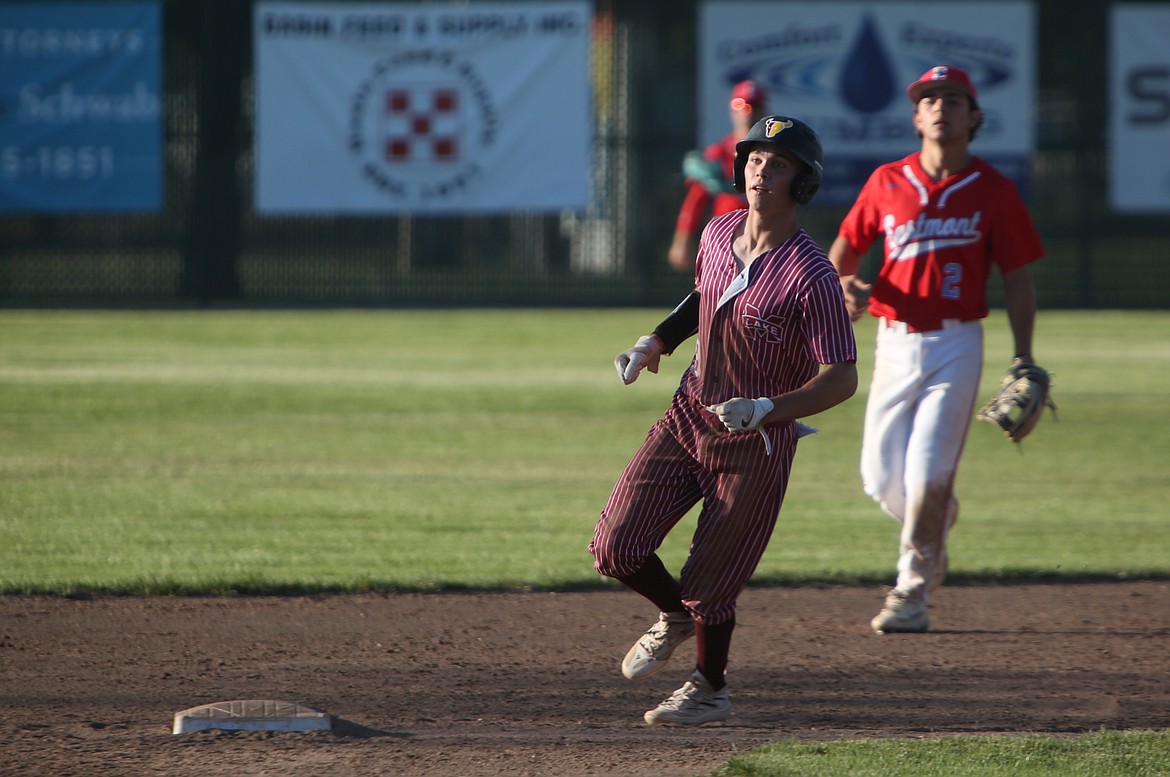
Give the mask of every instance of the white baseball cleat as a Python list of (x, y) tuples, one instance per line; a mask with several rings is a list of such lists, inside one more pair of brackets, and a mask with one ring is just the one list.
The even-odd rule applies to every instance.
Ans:
[(659, 620), (639, 638), (627, 653), (622, 663), (622, 673), (628, 679), (639, 679), (649, 677), (664, 666), (677, 646), (695, 635), (695, 624), (692, 617), (686, 613), (663, 613), (659, 615)]
[(702, 674), (696, 671), (688, 682), (654, 709), (647, 711), (644, 715), (645, 723), (652, 725), (701, 725), (709, 723), (720, 723), (728, 719), (731, 709), (727, 685), (716, 692)]
[(920, 601), (910, 601), (906, 594), (895, 589), (889, 592), (882, 610), (871, 620), (871, 627), (877, 634), (894, 633), (919, 633), (928, 631), (928, 616), (925, 603)]

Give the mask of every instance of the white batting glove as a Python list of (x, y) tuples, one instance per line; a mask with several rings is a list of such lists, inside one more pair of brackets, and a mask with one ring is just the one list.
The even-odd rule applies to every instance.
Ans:
[(757, 429), (762, 421), (774, 408), (773, 402), (767, 398), (750, 399), (744, 398), (734, 398), (728, 401), (706, 408), (717, 416), (730, 432), (745, 432)]
[(661, 356), (663, 352), (663, 346), (660, 340), (654, 335), (641, 337), (633, 347), (617, 355), (614, 364), (619, 376), (624, 384), (628, 385), (635, 381), (641, 369), (646, 368), (652, 373), (657, 373)]

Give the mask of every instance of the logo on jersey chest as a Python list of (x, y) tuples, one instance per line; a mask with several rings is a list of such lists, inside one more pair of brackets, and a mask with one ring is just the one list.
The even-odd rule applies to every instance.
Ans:
[(783, 344), (783, 325), (784, 319), (778, 315), (765, 315), (756, 305), (745, 304), (742, 319), (743, 328), (746, 335), (755, 339), (774, 344)]
[(885, 239), (887, 258), (896, 262), (912, 259), (924, 253), (976, 243), (983, 237), (980, 228), (982, 212), (977, 211), (970, 216), (942, 218), (930, 217), (925, 213), (912, 220), (899, 225), (892, 214), (885, 215), (881, 224)]

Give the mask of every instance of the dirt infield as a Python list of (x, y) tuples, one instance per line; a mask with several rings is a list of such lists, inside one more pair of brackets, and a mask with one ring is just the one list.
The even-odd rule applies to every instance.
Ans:
[[(629, 592), (350, 596), (291, 598), (103, 598), (90, 601), (0, 596), (0, 773), (27, 775), (427, 775), (674, 776), (708, 772), (736, 753), (775, 739), (822, 740), (995, 732), (1081, 732), (1099, 729), (1165, 729), (1170, 721), (1170, 582), (943, 588), (932, 609), (932, 634), (876, 636), (866, 627), (884, 593), (877, 588), (749, 589), (742, 599), (729, 676), (734, 707), (730, 725), (696, 730), (649, 728), (640, 715), (683, 683), (694, 658), (687, 645), (664, 673), (636, 685), (620, 677), (620, 657), (655, 614)], [(237, 699), (283, 699), (323, 709), (338, 718), (334, 732), (207, 732), (171, 735), (173, 713), (195, 705)]]

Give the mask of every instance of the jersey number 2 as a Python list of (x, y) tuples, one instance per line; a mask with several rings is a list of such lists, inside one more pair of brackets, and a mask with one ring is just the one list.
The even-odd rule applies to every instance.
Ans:
[(958, 299), (960, 296), (960, 285), (962, 278), (962, 265), (955, 263), (949, 263), (944, 268), (944, 276), (941, 288), (941, 296), (945, 299)]

